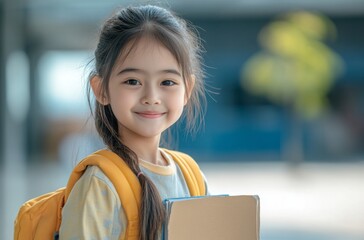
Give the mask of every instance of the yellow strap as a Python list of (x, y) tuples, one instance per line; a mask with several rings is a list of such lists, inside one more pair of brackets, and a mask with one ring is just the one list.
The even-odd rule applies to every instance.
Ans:
[[(89, 165), (98, 166), (110, 180), (113, 184), (118, 194), (127, 219), (126, 239), (139, 239), (139, 233), (140, 224), (139, 219), (139, 212), (141, 201), (141, 187), (138, 179), (123, 160), (116, 154), (107, 150), (100, 150), (90, 155), (83, 160), (76, 166), (71, 175), (66, 188), (65, 199), (67, 200), (71, 190), (74, 185)], [(119, 168), (119, 171), (115, 170)]]
[(188, 186), (190, 193), (191, 196), (201, 196), (206, 194), (205, 182), (200, 169), (196, 162), (188, 155), (180, 152), (163, 149), (165, 151), (172, 156), (173, 160), (177, 163), (181, 170)]
[[(140, 226), (139, 213), (141, 202), (141, 187), (138, 179), (123, 160), (116, 154), (107, 150), (100, 150), (83, 159), (74, 169), (70, 177), (65, 190), (65, 201), (67, 200), (73, 187), (89, 165), (98, 166), (110, 180), (113, 184), (118, 194), (127, 219), (126, 239), (130, 240), (139, 239), (139, 230)], [(204, 179), (197, 163), (188, 155), (178, 152), (164, 149), (167, 153), (171, 155), (173, 159), (179, 166), (187, 183), (191, 196), (198, 196), (205, 195), (205, 184)]]

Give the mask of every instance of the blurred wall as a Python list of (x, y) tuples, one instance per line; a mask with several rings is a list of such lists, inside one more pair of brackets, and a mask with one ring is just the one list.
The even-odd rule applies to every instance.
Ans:
[[(207, 67), (208, 81), (213, 86), (217, 88), (218, 95), (212, 94), (216, 101), (210, 100), (206, 122), (206, 129), (192, 144), (188, 141), (180, 142), (181, 146), (191, 151), (204, 151), (210, 153), (209, 158), (221, 154), (242, 154), (240, 160), (257, 160), (270, 155), (270, 160), (281, 159), (282, 145), (288, 134), (290, 121), (287, 109), (274, 103), (263, 97), (253, 95), (241, 87), (240, 81), (242, 68), (247, 60), (255, 53), (261, 49), (257, 41), (259, 33), (276, 16), (256, 17), (234, 17), (216, 18), (209, 16), (204, 18), (191, 18), (193, 23), (202, 28), (200, 32), (206, 48), (205, 58)], [(338, 78), (334, 79), (334, 83), (328, 94), (329, 107), (326, 111), (316, 118), (305, 121), (303, 125), (303, 143), (307, 160), (328, 160), (348, 158), (353, 159), (360, 158), (363, 153), (363, 120), (364, 64), (364, 32), (360, 30), (364, 24), (364, 16), (329, 16), (337, 29), (337, 38), (326, 43), (329, 47), (341, 57), (344, 63), (344, 71)], [(356, 119), (354, 124), (348, 115)]]
[[(290, 119), (285, 108), (275, 104), (264, 97), (254, 96), (241, 87), (240, 81), (242, 68), (248, 59), (262, 48), (258, 43), (258, 36), (263, 27), (270, 23), (279, 12), (271, 12), (267, 14), (225, 13), (214, 14), (207, 11), (201, 14), (185, 9), (182, 14), (196, 26), (202, 38), (206, 51), (204, 55), (209, 89), (218, 94), (210, 93), (205, 129), (193, 138), (185, 137), (182, 129), (178, 130), (180, 136), (177, 143), (180, 149), (200, 155), (201, 159), (208, 161), (216, 161), (220, 155), (231, 155), (230, 159), (247, 161), (258, 160), (282, 160), (283, 145), (289, 134)], [(7, 51), (2, 54), (4, 62), (14, 50), (21, 50), (27, 57), (29, 85), (28, 89), (29, 99), (25, 107), (26, 114), (21, 126), (26, 149), (27, 162), (52, 161), (59, 157), (59, 147), (71, 132), (87, 133), (92, 127), (92, 121), (87, 123), (88, 127), (82, 128), (88, 118), (87, 113), (80, 117), (64, 111), (63, 115), (52, 116), (44, 106), (47, 101), (42, 97), (47, 82), (61, 82), (45, 72), (52, 69), (43, 63), (50, 53), (55, 52), (60, 56), (67, 55), (70, 59), (65, 61), (76, 61), (72, 54), (81, 51), (89, 53), (76, 59), (81, 63), (76, 67), (81, 70), (91, 58), (99, 26), (115, 6), (105, 4), (102, 8), (93, 2), (76, 4), (39, 1), (40, 2), (3, 1), (3, 6), (8, 9), (3, 16), (5, 37), (3, 47)], [(325, 160), (345, 158), (355, 159), (363, 154), (362, 98), (360, 93), (363, 89), (363, 48), (364, 34), (361, 30), (364, 23), (364, 17), (362, 13), (336, 15), (328, 15), (336, 26), (338, 35), (337, 39), (326, 43), (341, 56), (345, 64), (345, 72), (336, 81), (328, 96), (330, 107), (320, 118), (305, 122), (302, 126), (302, 144), (306, 160)], [(65, 103), (53, 107), (61, 112)], [(85, 82), (87, 72), (78, 81)], [(10, 118), (16, 108), (9, 108)], [(9, 93), (13, 99), (17, 99), (16, 95)], [(72, 14), (84, 9), (81, 14)], [(81, 88), (80, 95), (85, 93)], [(1, 102), (5, 102), (4, 94)]]

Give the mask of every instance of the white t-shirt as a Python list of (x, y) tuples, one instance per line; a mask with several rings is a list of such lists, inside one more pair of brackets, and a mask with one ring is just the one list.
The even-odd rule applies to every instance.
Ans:
[[(62, 213), (62, 222), (59, 235), (59, 240), (79, 240), (83, 239), (92, 240), (119, 240), (121, 236), (125, 236), (126, 222), (125, 214), (116, 190), (111, 182), (105, 174), (97, 166), (90, 166), (74, 186), (64, 207)], [(156, 165), (143, 161), (139, 162), (142, 173), (151, 179), (159, 191), (162, 200), (169, 198), (186, 197), (190, 196), (189, 190), (181, 171), (168, 154), (161, 149), (160, 150), (163, 156), (168, 163), (167, 167)]]

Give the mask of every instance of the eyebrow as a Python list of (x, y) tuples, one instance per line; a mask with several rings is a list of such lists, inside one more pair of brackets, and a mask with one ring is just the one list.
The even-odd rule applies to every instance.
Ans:
[[(119, 75), (130, 72), (135, 72), (139, 73), (146, 74), (146, 71), (142, 70), (143, 69), (131, 68), (125, 68), (121, 70), (118, 74)], [(181, 77), (181, 73), (178, 71), (174, 69), (166, 69), (158, 71), (158, 73), (166, 73), (177, 75), (177, 76)]]

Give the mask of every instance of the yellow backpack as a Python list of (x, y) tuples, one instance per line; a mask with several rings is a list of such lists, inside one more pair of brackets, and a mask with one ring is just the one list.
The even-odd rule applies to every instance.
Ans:
[[(57, 190), (30, 200), (22, 205), (15, 220), (14, 236), (14, 240), (45, 240), (58, 239), (58, 232), (61, 224), (62, 216), (62, 209), (73, 187), (77, 181), (82, 175), (89, 165), (98, 166), (112, 182), (118, 194), (126, 216), (127, 222), (127, 227), (125, 235), (128, 240), (135, 239), (139, 239), (139, 208), (141, 200), (141, 187), (137, 177), (117, 154), (107, 150), (99, 150), (82, 160), (74, 169), (69, 179), (66, 187)], [(205, 185), (203, 177), (199, 168), (195, 161), (187, 155), (179, 152), (164, 149), (167, 153), (171, 155), (176, 164), (180, 167), (189, 189), (191, 196), (196, 196), (205, 195)]]

